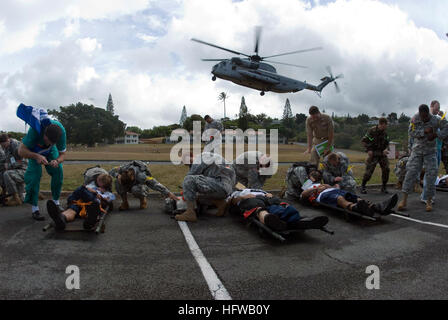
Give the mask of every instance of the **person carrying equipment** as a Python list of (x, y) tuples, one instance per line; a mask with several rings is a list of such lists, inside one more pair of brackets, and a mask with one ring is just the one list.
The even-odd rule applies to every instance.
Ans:
[(60, 205), (59, 200), (62, 188), (63, 180), (63, 168), (62, 164), (64, 160), (66, 149), (66, 133), (64, 128), (61, 123), (55, 120), (51, 120), (45, 110), (20, 104), (17, 110), (17, 116), (30, 125), (29, 131), (23, 139), (18, 152), (20, 157), (29, 159), (27, 169), (24, 176), (26, 193), (25, 202), (31, 204), (32, 208), (32, 217), (36, 220), (43, 220), (45, 219), (40, 213), (38, 205), (40, 182), (42, 175), (42, 165), (44, 165), (47, 172), (51, 177), (51, 191), (53, 200), (56, 205)]
[(115, 178), (115, 185), (117, 193), (119, 194), (122, 200), (119, 210), (128, 210), (129, 208), (127, 193), (131, 193), (140, 200), (140, 209), (144, 209), (147, 208), (147, 198), (149, 195), (149, 188), (160, 192), (163, 196), (168, 197), (174, 200), (178, 199), (172, 192), (153, 177), (147, 165), (141, 161), (137, 160), (134, 160), (130, 162), (115, 168), (110, 171), (110, 175)]
[(105, 214), (107, 209), (110, 209), (113, 200), (115, 200), (115, 196), (112, 192), (112, 185), (113, 179), (107, 172), (94, 175), (89, 174), (88, 178), (96, 176), (95, 180), (92, 181), (77, 188), (67, 199), (67, 208), (64, 212), (51, 200), (47, 200), (47, 210), (49, 215), (54, 222), (56, 231), (61, 231), (65, 229), (67, 223), (74, 221), (76, 217), (85, 219), (83, 223), (84, 229), (91, 230), (96, 224), (99, 217), (102, 213)]

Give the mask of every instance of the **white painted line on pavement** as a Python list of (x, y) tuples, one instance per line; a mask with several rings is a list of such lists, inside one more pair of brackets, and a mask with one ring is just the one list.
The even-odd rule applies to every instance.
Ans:
[(391, 214), (391, 216), (392, 216), (403, 219), (415, 222), (422, 224), (430, 225), (448, 229), (448, 225), (447, 225), (436, 223), (425, 221), (420, 220), (407, 217), (395, 214)]
[(196, 242), (186, 222), (182, 221), (177, 221), (183, 233), (190, 250), (195, 259), (198, 264), (207, 283), (210, 291), (212, 295), (215, 300), (232, 300), (228, 292), (218, 277), (214, 270), (205, 257)]

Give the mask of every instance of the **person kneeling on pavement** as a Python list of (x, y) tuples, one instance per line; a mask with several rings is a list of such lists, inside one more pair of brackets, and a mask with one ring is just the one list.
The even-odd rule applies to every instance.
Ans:
[(245, 189), (241, 191), (235, 191), (229, 196), (227, 200), (230, 205), (230, 212), (241, 214), (246, 218), (253, 216), (257, 218), (262, 223), (274, 231), (281, 231), (297, 229), (320, 229), (328, 223), (328, 217), (324, 216), (319, 216), (312, 218), (308, 218), (302, 217), (297, 209), (291, 205), (285, 202), (281, 202), (280, 199), (265, 191), (256, 189)]
[[(333, 207), (337, 207), (369, 216), (374, 216), (376, 212), (382, 215), (387, 215), (391, 213), (398, 201), (398, 195), (395, 194), (383, 202), (376, 203), (374, 204), (367, 200), (361, 198), (355, 194), (327, 184), (321, 184), (320, 181), (309, 179), (304, 185), (304, 190), (301, 195), (302, 200), (307, 200), (312, 203), (322, 203)], [(309, 175), (312, 176), (313, 172)]]
[(105, 212), (115, 198), (115, 196), (111, 191), (113, 178), (108, 174), (103, 174), (98, 175), (95, 181), (93, 181), (89, 184), (85, 184), (77, 188), (67, 199), (68, 208), (62, 212), (59, 206), (55, 204), (52, 200), (47, 201), (47, 210), (49, 215), (52, 219), (54, 221), (56, 230), (64, 230), (68, 222), (74, 221), (76, 217), (84, 218), (83, 228), (90, 231), (96, 224), (101, 211)]
[(197, 221), (197, 216), (195, 210), (195, 202), (198, 198), (198, 196), (212, 200), (212, 202), (218, 209), (217, 216), (223, 216), (227, 208), (227, 204), (225, 200), (232, 191), (236, 183), (236, 175), (232, 166), (226, 162), (220, 155), (212, 153), (204, 152), (193, 159), (193, 155), (189, 153), (184, 154), (182, 162), (186, 165), (190, 165), (190, 169), (185, 177), (183, 183), (183, 196), (187, 205), (187, 209), (184, 213), (176, 215), (175, 219), (179, 221), (186, 221), (193, 222)]
[(131, 193), (140, 200), (140, 209), (144, 209), (147, 208), (147, 198), (149, 195), (149, 188), (150, 188), (159, 192), (164, 196), (175, 200), (179, 199), (167, 188), (156, 180), (151, 174), (150, 170), (142, 161), (134, 160), (120, 167), (115, 168), (110, 171), (111, 176), (116, 178), (115, 182), (116, 192), (120, 195), (122, 202), (119, 208), (120, 211), (129, 209), (129, 205), (127, 195), (127, 193)]

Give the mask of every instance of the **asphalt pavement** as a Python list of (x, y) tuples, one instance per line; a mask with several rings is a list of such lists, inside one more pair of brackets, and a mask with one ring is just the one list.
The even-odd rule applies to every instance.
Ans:
[[(232, 299), (437, 299), (448, 299), (448, 193), (438, 192), (433, 212), (426, 213), (416, 194), (410, 196), (408, 212), (413, 220), (407, 220), (397, 216), (387, 216), (377, 222), (354, 218), (347, 221), (339, 212), (295, 205), (303, 216), (326, 215), (331, 219), (327, 227), (336, 233), (332, 236), (319, 230), (311, 230), (292, 235), (285, 244), (269, 237), (261, 237), (255, 228), (247, 227), (238, 216), (215, 217), (213, 212), (200, 216), (198, 223), (187, 223), (198, 247), (194, 253), (200, 250), (204, 258)], [(106, 233), (71, 232), (57, 233), (52, 230), (43, 233), (42, 228), (48, 222), (38, 222), (31, 219), (30, 207), (0, 207), (0, 299), (213, 299), (213, 292), (209, 287), (210, 283), (194, 256), (179, 225), (164, 212), (162, 198), (155, 197), (150, 200), (148, 209), (138, 210), (138, 201), (131, 201), (131, 210), (125, 212), (113, 211), (107, 219)], [(69, 290), (66, 286), (68, 266), (78, 266), (80, 288)], [(365, 268), (373, 265), (379, 268), (379, 289), (366, 289), (366, 280), (370, 275)], [(376, 201), (385, 197), (376, 190), (370, 190), (366, 198)], [(45, 213), (45, 200), (39, 203)]]

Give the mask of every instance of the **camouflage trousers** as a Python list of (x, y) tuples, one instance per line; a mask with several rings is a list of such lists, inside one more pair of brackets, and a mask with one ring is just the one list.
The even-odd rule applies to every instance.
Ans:
[(7, 194), (13, 194), (18, 193), (20, 194), (24, 192), (24, 181), (25, 169), (13, 169), (11, 170), (7, 170), (5, 171), (1, 174), (0, 183), (5, 189)]
[(301, 166), (297, 166), (299, 167), (292, 167), (288, 169), (286, 176), (286, 184), (287, 188), (286, 193), (285, 192), (286, 197), (300, 198), (300, 197), (302, 190), (301, 188), (303, 184), (308, 178), (307, 172), (305, 168)]
[(126, 187), (119, 183), (118, 180), (115, 180), (115, 185), (117, 193), (123, 198), (124, 195), (125, 197), (127, 193), (130, 193), (137, 198), (149, 197), (150, 188), (145, 184), (138, 184), (134, 185), (131, 187)]
[(356, 181), (352, 175), (348, 174), (347, 174), (342, 177), (342, 181), (338, 182), (340, 189), (345, 190), (354, 194), (356, 194), (356, 188), (357, 184)]
[(389, 178), (390, 171), (388, 158), (384, 155), (379, 156), (373, 155), (375, 156), (369, 157), (367, 158), (365, 163), (366, 167), (365, 172), (363, 178), (363, 183), (367, 183), (371, 178), (372, 174), (373, 174), (377, 164), (379, 164), (381, 168), (382, 174), (382, 183), (385, 184), (388, 182)]
[(209, 177), (202, 175), (188, 175), (184, 178), (183, 185), (183, 195), (186, 201), (195, 201), (199, 193), (200, 194), (212, 199), (225, 199), (229, 193), (226, 189), (223, 183), (217, 179)]
[(410, 193), (413, 188), (416, 178), (419, 177), (423, 166), (425, 167), (426, 180), (424, 194), (428, 197), (433, 198), (436, 190), (435, 183), (437, 176), (438, 172), (437, 163), (437, 157), (436, 153), (424, 154), (422, 153), (412, 152), (411, 156), (410, 156), (406, 166), (406, 175), (403, 184), (402, 191), (406, 193)]

